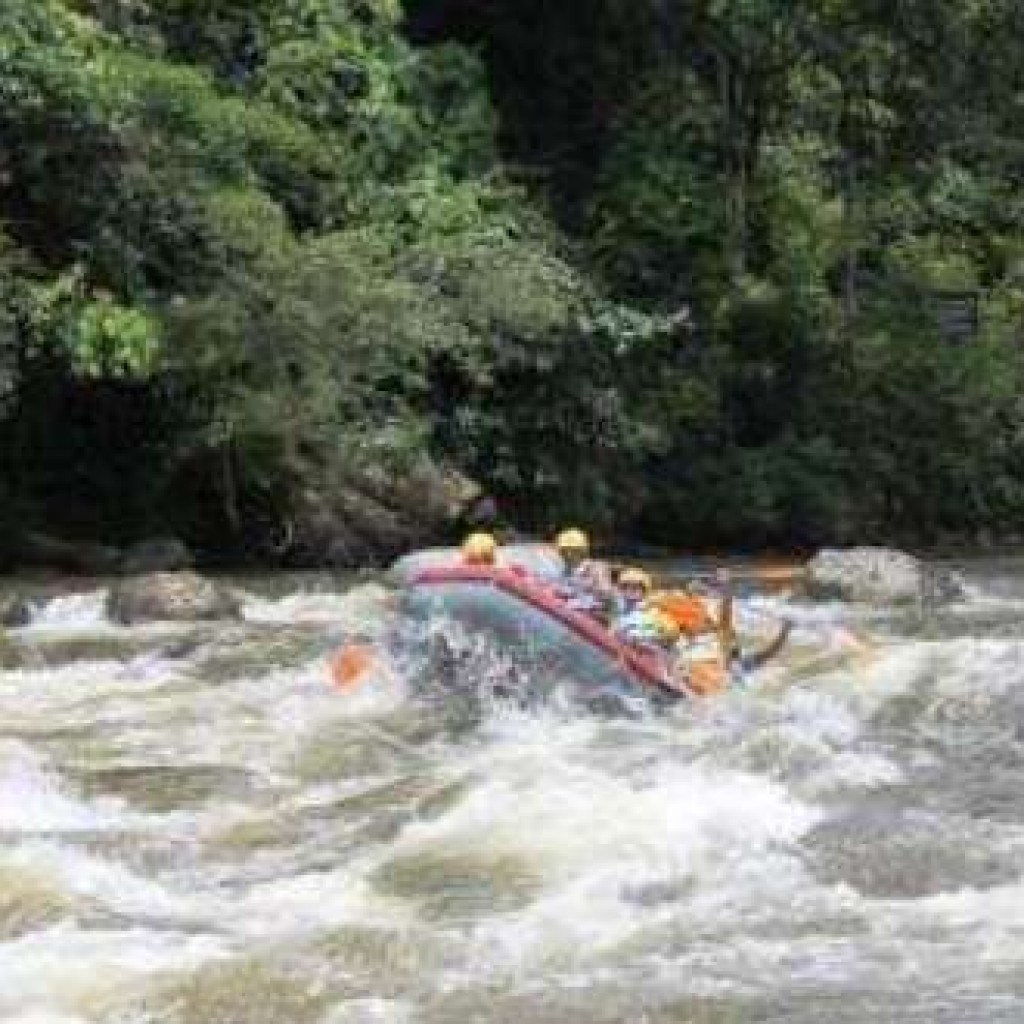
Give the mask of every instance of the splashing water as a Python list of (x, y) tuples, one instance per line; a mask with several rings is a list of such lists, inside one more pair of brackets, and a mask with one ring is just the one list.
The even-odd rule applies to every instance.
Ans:
[[(699, 1022), (1017, 1022), (1024, 986), (1024, 629), (1019, 625), (1021, 585), (1003, 573), (994, 599), (981, 572), (971, 601), (938, 617), (874, 616), (867, 625), (883, 642), (862, 662), (789, 660), (750, 691), (632, 719), (601, 718), (555, 702), (529, 709), (493, 700), (471, 728), (453, 728), (438, 702), (409, 696), (429, 682), (395, 666), (346, 698), (325, 685), (325, 659), (338, 635), (375, 632), (382, 614), (380, 588), (363, 585), (342, 593), (293, 591), (247, 603), (241, 625), (167, 631), (106, 628), (98, 593), (45, 606), (16, 640), (34, 654), (0, 676), (0, 1018), (25, 1024), (128, 1024), (446, 1022)], [(828, 630), (866, 627), (845, 609), (789, 607), (808, 645)], [(101, 637), (85, 656), (67, 640), (85, 629)]]

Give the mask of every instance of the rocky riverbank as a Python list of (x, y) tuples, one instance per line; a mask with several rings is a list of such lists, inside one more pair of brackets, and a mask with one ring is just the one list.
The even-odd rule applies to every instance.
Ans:
[(302, 487), (291, 495), (287, 511), (279, 514), (271, 525), (253, 521), (239, 523), (234, 539), (226, 538), (205, 548), (174, 535), (157, 535), (119, 544), (106, 537), (68, 536), (57, 531), (8, 525), (0, 540), (0, 568), (8, 573), (28, 570), (97, 577), (130, 576), (146, 573), (247, 565), (268, 569), (349, 568), (385, 565), (404, 552), (456, 537), (466, 526), (493, 518), (494, 504), (475, 482), (453, 469), (426, 460), (401, 477), (363, 471), (346, 481), (335, 481), (329, 488)]

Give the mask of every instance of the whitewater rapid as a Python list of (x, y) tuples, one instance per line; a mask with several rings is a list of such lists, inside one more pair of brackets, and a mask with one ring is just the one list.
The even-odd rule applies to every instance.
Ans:
[(0, 1020), (24, 1023), (351, 1024), (358, 1022), (696, 1022), (700, 1024), (1021, 1021), (1024, 1009), (1024, 575), (1009, 573), (992, 588), (981, 573), (969, 602), (949, 610), (884, 615), (840, 607), (790, 608), (810, 639), (837, 623), (870, 630), (878, 644), (870, 660), (790, 664), (747, 692), (634, 719), (607, 719), (562, 706), (525, 709), (496, 701), (473, 728), (456, 728), (410, 694), (422, 680), (385, 672), (348, 698), (326, 686), (325, 657), (341, 634), (373, 631), (382, 591), (373, 584), (335, 590), (297, 578), (282, 596), (250, 599), (243, 624), (121, 629), (105, 622), (101, 590), (41, 603), (0, 677)]

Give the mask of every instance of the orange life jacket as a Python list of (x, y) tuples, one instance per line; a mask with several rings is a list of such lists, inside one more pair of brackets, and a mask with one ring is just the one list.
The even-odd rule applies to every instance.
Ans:
[(684, 634), (690, 637), (717, 630), (717, 625), (704, 600), (697, 596), (677, 591), (672, 591), (653, 594), (648, 603), (658, 608), (661, 612), (670, 617)]

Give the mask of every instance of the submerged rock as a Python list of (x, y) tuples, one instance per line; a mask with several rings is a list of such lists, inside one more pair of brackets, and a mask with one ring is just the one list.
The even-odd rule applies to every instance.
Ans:
[(25, 626), (29, 624), (33, 615), (33, 606), (27, 599), (16, 594), (0, 596), (0, 625), (10, 628), (16, 628)]
[(824, 549), (806, 566), (806, 589), (810, 596), (822, 599), (834, 599), (878, 605), (903, 604), (926, 601), (952, 601), (964, 596), (963, 582), (953, 573), (930, 564), (908, 553), (899, 550), (879, 547), (860, 547), (847, 549)]
[(235, 618), (239, 617), (240, 607), (237, 597), (226, 588), (191, 571), (149, 573), (123, 581), (112, 587), (106, 602), (107, 615), (112, 621), (126, 625), (148, 621), (196, 621)]
[(186, 545), (179, 539), (172, 537), (159, 537), (145, 540), (132, 545), (123, 554), (120, 566), (121, 572), (128, 575), (181, 570), (191, 568), (194, 562), (192, 554)]
[(803, 840), (813, 874), (823, 883), (847, 885), (864, 896), (886, 899), (919, 899), (967, 887), (982, 889), (1010, 883), (1019, 876), (1018, 862), (1012, 853), (1000, 848), (997, 829), (984, 820), (952, 819), (906, 808), (888, 807), (881, 803), (858, 808), (818, 825)]

